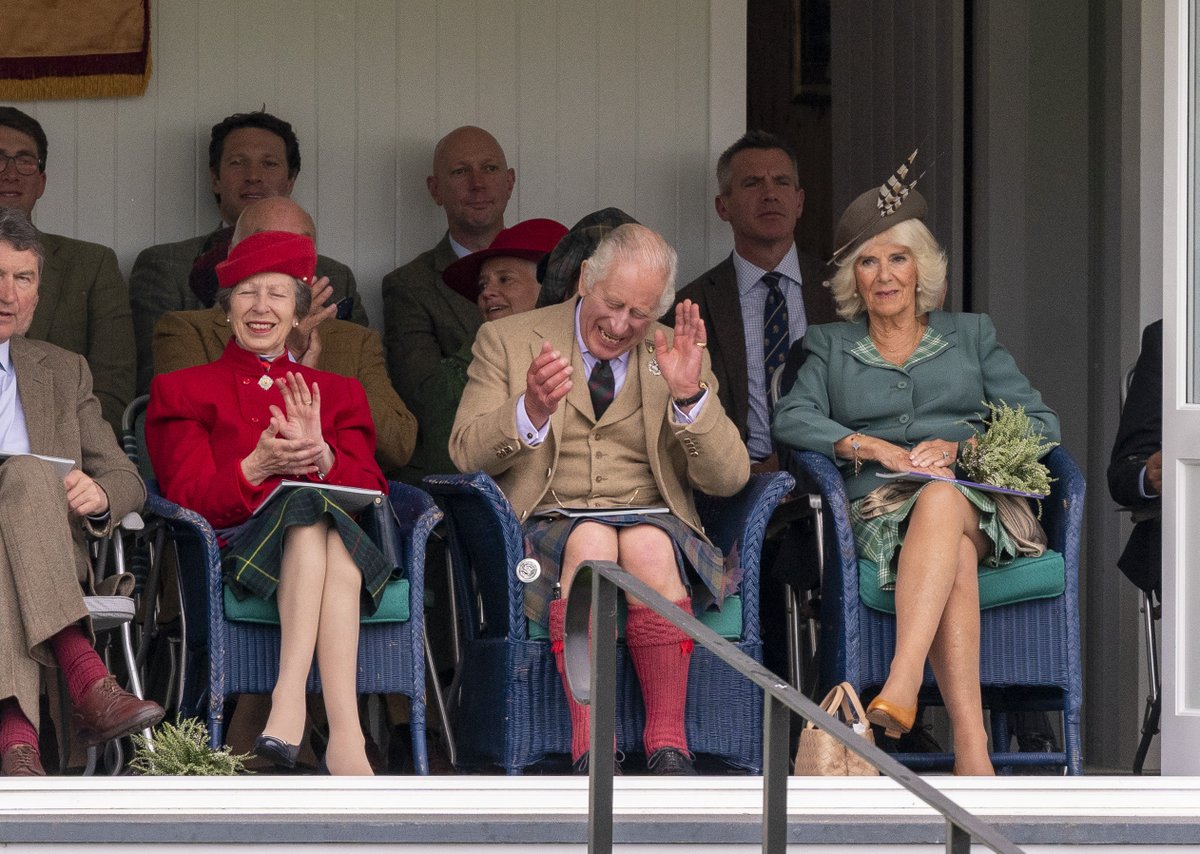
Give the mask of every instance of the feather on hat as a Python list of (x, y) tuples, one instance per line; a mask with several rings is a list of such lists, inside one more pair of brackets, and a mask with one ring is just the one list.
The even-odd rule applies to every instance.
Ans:
[(830, 264), (840, 264), (862, 243), (905, 220), (924, 218), (929, 210), (925, 198), (914, 189), (924, 172), (906, 183), (906, 179), (920, 149), (915, 149), (878, 189), (871, 189), (861, 194), (848, 206), (839, 219), (833, 240), (838, 247), (830, 260)]

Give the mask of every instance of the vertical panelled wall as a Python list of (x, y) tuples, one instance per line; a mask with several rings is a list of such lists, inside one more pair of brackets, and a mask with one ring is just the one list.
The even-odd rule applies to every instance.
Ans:
[(947, 307), (961, 308), (964, 255), (963, 228), (964, 10), (957, 0), (874, 0), (870, 3), (831, 3), (833, 109), (833, 207), (835, 220), (854, 197), (870, 187), (878, 187), (916, 147), (920, 148), (914, 174), (926, 173), (917, 186), (931, 207), (926, 223), (948, 252), (950, 262)]
[[(744, 3), (740, 0), (367, 0), (331, 3), (314, 0), (157, 0), (153, 1), (153, 76), (145, 97), (116, 100), (38, 102), (20, 105), (43, 122), (49, 138), (48, 187), (34, 214), (38, 227), (114, 246), (126, 274), (142, 247), (205, 232), (218, 223), (207, 174), (207, 145), (210, 126), (230, 113), (263, 107), (293, 123), (301, 140), (302, 169), (294, 195), (317, 218), (321, 251), (352, 266), (373, 320), (381, 319), (379, 283), (385, 273), (432, 245), (444, 230), (444, 219), (424, 189), (433, 143), (461, 123), (481, 124), (498, 136), (519, 176), (506, 221), (549, 215), (569, 225), (594, 209), (615, 204), (664, 234), (680, 251), (680, 280), (687, 281), (729, 249), (727, 230), (714, 227), (712, 166), (721, 147), (744, 128)], [(725, 85), (729, 77), (743, 81), (741, 90)]]

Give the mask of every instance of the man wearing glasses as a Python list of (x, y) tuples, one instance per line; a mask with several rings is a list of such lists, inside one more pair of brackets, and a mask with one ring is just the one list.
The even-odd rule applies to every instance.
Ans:
[[(94, 393), (100, 402), (105, 420), (119, 433), (122, 412), (133, 396), (135, 376), (135, 354), (128, 288), (120, 272), (114, 252), (106, 246), (40, 231), (37, 235), (46, 252), (37, 305), (26, 338), (46, 341), (86, 357), (94, 380)], [(0, 105), (0, 206), (19, 210), (31, 219), (35, 204), (46, 188), (47, 137), (38, 121), (16, 108)]]

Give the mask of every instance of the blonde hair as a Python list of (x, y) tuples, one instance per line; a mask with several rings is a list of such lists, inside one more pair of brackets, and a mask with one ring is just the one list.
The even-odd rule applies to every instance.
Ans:
[(854, 267), (864, 248), (871, 240), (899, 244), (907, 247), (912, 253), (917, 269), (916, 312), (918, 316), (941, 307), (947, 287), (946, 273), (947, 261), (945, 253), (923, 222), (917, 219), (908, 219), (901, 222), (860, 245), (846, 258), (838, 263), (838, 269), (829, 283), (839, 316), (848, 321), (856, 320), (865, 310), (865, 305), (857, 289)]

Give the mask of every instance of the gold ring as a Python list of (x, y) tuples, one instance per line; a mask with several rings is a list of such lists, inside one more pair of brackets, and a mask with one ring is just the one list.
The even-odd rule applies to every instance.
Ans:
[(942, 455), (942, 456), (944, 460), (949, 458), (949, 453), (943, 450)]
[(701, 349), (706, 348), (707, 344), (706, 342), (696, 342), (696, 346)]

